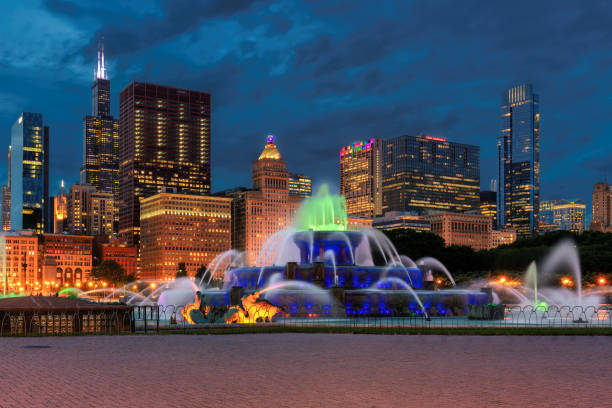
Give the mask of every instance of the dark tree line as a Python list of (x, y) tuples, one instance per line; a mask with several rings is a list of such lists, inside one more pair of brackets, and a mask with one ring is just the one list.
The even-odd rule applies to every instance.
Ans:
[(512, 276), (521, 276), (532, 261), (539, 262), (547, 255), (553, 246), (564, 239), (570, 238), (576, 243), (579, 252), (584, 282), (594, 282), (600, 276), (612, 276), (612, 233), (604, 233), (593, 231), (586, 231), (581, 234), (576, 234), (566, 231), (559, 231), (551, 232), (528, 239), (519, 240), (514, 243), (489, 250), (476, 251), (466, 246), (444, 246), (444, 239), (430, 232), (420, 232), (408, 229), (399, 229), (385, 232), (396, 247), (399, 253), (406, 255), (415, 260), (422, 257), (431, 256), (441, 261), (451, 272), (457, 281), (462, 281), (493, 276), (503, 273)]

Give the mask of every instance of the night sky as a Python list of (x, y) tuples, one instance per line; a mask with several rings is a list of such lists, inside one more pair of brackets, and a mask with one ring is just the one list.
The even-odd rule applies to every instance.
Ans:
[[(267, 133), (273, 133), (289, 170), (314, 176), (316, 186), (326, 181), (336, 190), (338, 185), (338, 153), (341, 146), (363, 139), (422, 133), (481, 146), (481, 185), (488, 190), (490, 179), (496, 177), (496, 140), (500, 126), (500, 94), (508, 86), (530, 80), (540, 97), (541, 125), (541, 191), (543, 199), (580, 197), (589, 203), (594, 182), (612, 178), (612, 4), (608, 1), (484, 1), (307, 1), (253, 2), (237, 0), (201, 1), (52, 1), (1, 2), (0, 9), (0, 107), (1, 151), (5, 153), (10, 142), (10, 127), (21, 111), (42, 112), (51, 130), (51, 187), (54, 194), (63, 178), (68, 185), (77, 181), (82, 158), (82, 117), (90, 113), (91, 93), (97, 38), (104, 36), (112, 93), (113, 115), (118, 116), (119, 91), (134, 79), (212, 93), (212, 167), (213, 191), (240, 185), (250, 186), (251, 162), (262, 150)], [(6, 153), (1, 154), (0, 178), (6, 180)]]

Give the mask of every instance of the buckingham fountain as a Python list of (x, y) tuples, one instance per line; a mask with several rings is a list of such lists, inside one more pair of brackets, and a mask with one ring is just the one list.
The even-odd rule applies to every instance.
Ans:
[(469, 305), (488, 304), (491, 294), (477, 290), (452, 289), (436, 290), (433, 285), (432, 270), (437, 269), (452, 279), (450, 273), (428, 258), (415, 262), (406, 256), (398, 254), (390, 240), (380, 231), (370, 228), (354, 231), (349, 230), (344, 196), (330, 195), (325, 184), (314, 197), (305, 200), (302, 204), (293, 225), (269, 238), (257, 259), (260, 264), (255, 266), (244, 266), (244, 255), (234, 250), (218, 256), (219, 261), (211, 263), (206, 278), (160, 294), (157, 303), (168, 306), (191, 298), (191, 302), (183, 309), (182, 316), (189, 322), (243, 322), (271, 320), (274, 316), (318, 318), (322, 317), (413, 316), (464, 315)]

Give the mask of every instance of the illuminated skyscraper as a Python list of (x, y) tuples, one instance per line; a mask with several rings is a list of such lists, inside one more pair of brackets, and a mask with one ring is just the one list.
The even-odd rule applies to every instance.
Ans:
[(359, 142), (343, 147), (340, 152), (340, 193), (346, 197), (347, 215), (361, 216), (371, 218), (382, 214), (382, 157), (383, 139), (373, 139), (367, 141)]
[[(268, 136), (266, 145), (258, 159), (253, 161), (252, 170), (253, 190), (242, 189), (225, 195), (234, 198), (232, 205), (232, 247), (247, 253), (247, 263), (253, 265), (265, 242), (273, 234), (289, 226), (296, 213), (302, 198), (297, 195), (290, 194), (288, 184), (289, 174), (285, 163), (275, 145), (273, 136)], [(269, 253), (269, 257), (273, 258), (275, 254)]]
[(31, 229), (38, 233), (45, 232), (45, 221), (46, 207), (49, 201), (48, 179), (49, 159), (49, 128), (43, 125), (43, 114), (24, 112), (19, 117), (12, 127), (11, 134), (11, 180), (10, 184), (11, 192), (11, 229), (15, 230), (26, 229)]
[(1, 209), (1, 219), (2, 231), (10, 231), (11, 229), (10, 215), (11, 201), (11, 192), (10, 188), (11, 178), (11, 158), (12, 148), (13, 147), (9, 146), (8, 155), (8, 185), (2, 186)]
[(312, 177), (300, 174), (294, 173), (290, 173), (288, 181), (289, 190), (289, 194), (294, 195), (300, 196), (302, 198), (306, 198), (311, 197), (312, 193)]
[(68, 230), (68, 194), (65, 189), (64, 185), (64, 181), (62, 180), (59, 192), (53, 199), (53, 229), (51, 233), (59, 234)]
[(516, 229), (519, 238), (532, 236), (538, 230), (540, 154), (540, 127), (539, 96), (533, 93), (533, 85), (526, 83), (511, 88), (502, 93), (501, 112), (502, 123), (500, 135), (497, 142), (498, 152), (498, 196), (497, 213), (498, 225)]
[(210, 173), (210, 136), (211, 102), (210, 94), (201, 92), (139, 82), (133, 82), (120, 93), (120, 143), (119, 188), (119, 233), (122, 241), (131, 246), (138, 245), (140, 226), (140, 215), (139, 200), (161, 192), (164, 187), (175, 188), (178, 194), (206, 195), (210, 193), (211, 178)]
[(480, 171), (479, 162), (480, 147), (471, 145), (450, 142), (443, 138), (418, 135), (420, 136), (402, 136), (388, 140), (384, 144), (383, 175), (383, 211), (406, 211), (424, 214), (435, 212), (479, 212)]
[[(118, 121), (112, 117), (110, 109), (110, 81), (107, 75), (104, 58), (104, 45), (100, 42), (98, 53), (98, 61), (92, 88), (92, 115), (84, 118), (83, 123), (84, 129), (83, 164), (81, 170), (81, 183), (93, 186), (98, 192), (111, 194), (117, 200), (118, 190), (119, 142)], [(118, 221), (118, 209), (115, 203), (115, 221)]]

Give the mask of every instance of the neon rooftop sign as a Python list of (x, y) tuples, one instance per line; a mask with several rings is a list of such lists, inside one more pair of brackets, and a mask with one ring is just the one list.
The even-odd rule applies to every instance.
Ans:
[(425, 136), (426, 139), (429, 140), (435, 141), (446, 142), (446, 139), (444, 138), (428, 136)]

